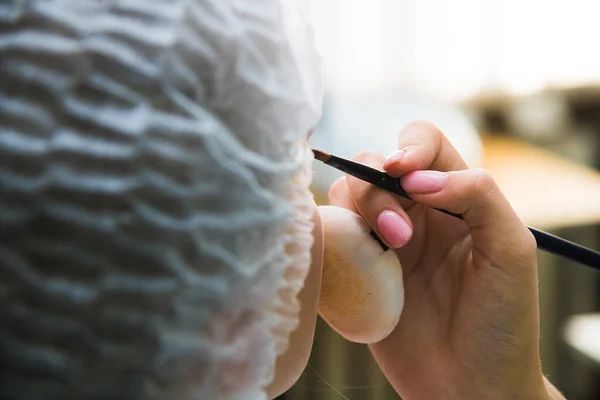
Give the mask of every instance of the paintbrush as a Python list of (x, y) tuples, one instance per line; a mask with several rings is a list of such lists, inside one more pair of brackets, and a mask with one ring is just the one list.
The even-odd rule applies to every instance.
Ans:
[[(386, 173), (365, 165), (318, 150), (312, 149), (316, 159), (324, 163), (348, 174), (388, 191), (406, 198), (412, 200), (407, 193), (402, 187), (399, 178), (392, 177)], [(590, 249), (540, 230), (527, 226), (535, 238), (538, 248), (547, 252), (564, 257), (568, 259), (596, 269), (600, 271), (600, 252)], [(464, 219), (461, 215), (450, 212), (446, 210), (434, 208), (438, 211), (459, 219)]]

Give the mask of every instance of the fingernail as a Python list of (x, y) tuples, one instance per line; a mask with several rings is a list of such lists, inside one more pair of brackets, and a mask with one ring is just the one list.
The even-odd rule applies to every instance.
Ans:
[(401, 162), (407, 153), (408, 152), (404, 149), (400, 149), (395, 151), (389, 155), (386, 159), (384, 164), (384, 168), (392, 164)]
[(388, 210), (387, 210), (380, 213), (377, 220), (378, 228), (385, 242), (392, 248), (399, 248), (403, 246), (408, 242), (412, 235), (412, 229), (404, 219), (398, 213)]
[(437, 171), (415, 171), (403, 176), (401, 183), (403, 188), (408, 192), (418, 194), (425, 194), (438, 192), (444, 188), (448, 175), (445, 173)]

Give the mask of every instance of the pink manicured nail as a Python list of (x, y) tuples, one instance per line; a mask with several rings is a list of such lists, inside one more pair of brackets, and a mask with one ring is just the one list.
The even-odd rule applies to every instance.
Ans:
[(400, 149), (402, 150), (397, 150), (389, 155), (386, 159), (384, 163), (384, 168), (386, 168), (390, 165), (401, 162), (407, 153), (408, 152), (404, 149)]
[(398, 213), (388, 210), (387, 210), (380, 213), (377, 219), (378, 228), (383, 238), (382, 238), (391, 248), (399, 248), (403, 246), (408, 242), (412, 235), (412, 229), (404, 219)]
[(438, 192), (444, 188), (448, 176), (446, 173), (435, 171), (415, 171), (408, 174), (403, 177), (401, 183), (404, 189), (408, 192), (418, 194), (425, 194)]

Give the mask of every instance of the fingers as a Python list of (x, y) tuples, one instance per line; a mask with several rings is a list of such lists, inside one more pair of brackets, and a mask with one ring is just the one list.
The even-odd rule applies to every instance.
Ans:
[[(426, 122), (417, 122), (407, 126), (399, 136), (399, 151), (387, 159), (375, 152), (364, 152), (354, 157), (355, 161), (380, 169), (385, 168), (390, 175), (401, 177), (402, 186), (413, 200), (433, 208), (441, 208), (462, 215), (469, 229), (473, 247), (473, 260), (476, 265), (491, 265), (506, 266), (527, 264), (536, 266), (537, 252), (535, 238), (518, 217), (490, 175), (483, 170), (469, 169), (457, 151), (436, 127)], [(329, 194), (331, 204), (347, 208), (363, 216), (379, 237), (391, 248), (402, 248), (412, 237), (413, 225), (403, 208), (407, 208), (414, 202), (399, 197), (353, 177), (347, 176), (335, 182)]]
[(534, 237), (518, 217), (492, 177), (486, 171), (479, 169), (471, 169), (445, 173), (437, 171), (415, 171), (404, 175), (401, 179), (402, 186), (414, 200), (434, 208), (440, 208), (463, 215), (465, 221), (469, 228), (473, 243), (474, 250), (473, 255), (475, 262), (502, 265), (515, 265), (515, 262), (506, 262), (506, 260), (521, 260), (535, 265), (536, 253), (536, 245)]
[(427, 122), (418, 121), (408, 125), (400, 132), (398, 140), (398, 150), (386, 159), (383, 167), (387, 173), (395, 177), (399, 177), (411, 171), (427, 169), (433, 170), (444, 171), (463, 170), (468, 167), (458, 152), (438, 128)]
[[(413, 230), (412, 222), (400, 204), (397, 196), (351, 176), (346, 177), (347, 186), (350, 196), (353, 200), (355, 206), (358, 211), (372, 228), (380, 239), (390, 248), (400, 248), (407, 244), (412, 236)], [(381, 170), (385, 158), (381, 154), (371, 151), (367, 151), (357, 155), (353, 160)]]

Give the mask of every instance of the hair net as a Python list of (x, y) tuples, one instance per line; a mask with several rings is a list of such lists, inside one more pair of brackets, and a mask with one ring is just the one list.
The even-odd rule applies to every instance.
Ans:
[(298, 306), (296, 299), (310, 263), (312, 199), (309, 191), (311, 154), (306, 142), (306, 132), (318, 121), (321, 103), (321, 62), (313, 49), (305, 1), (195, 0), (10, 0), (0, 3), (0, 190), (0, 393), (12, 399), (264, 399), (263, 387), (271, 381), (276, 354), (286, 349), (288, 334), (296, 327)]

